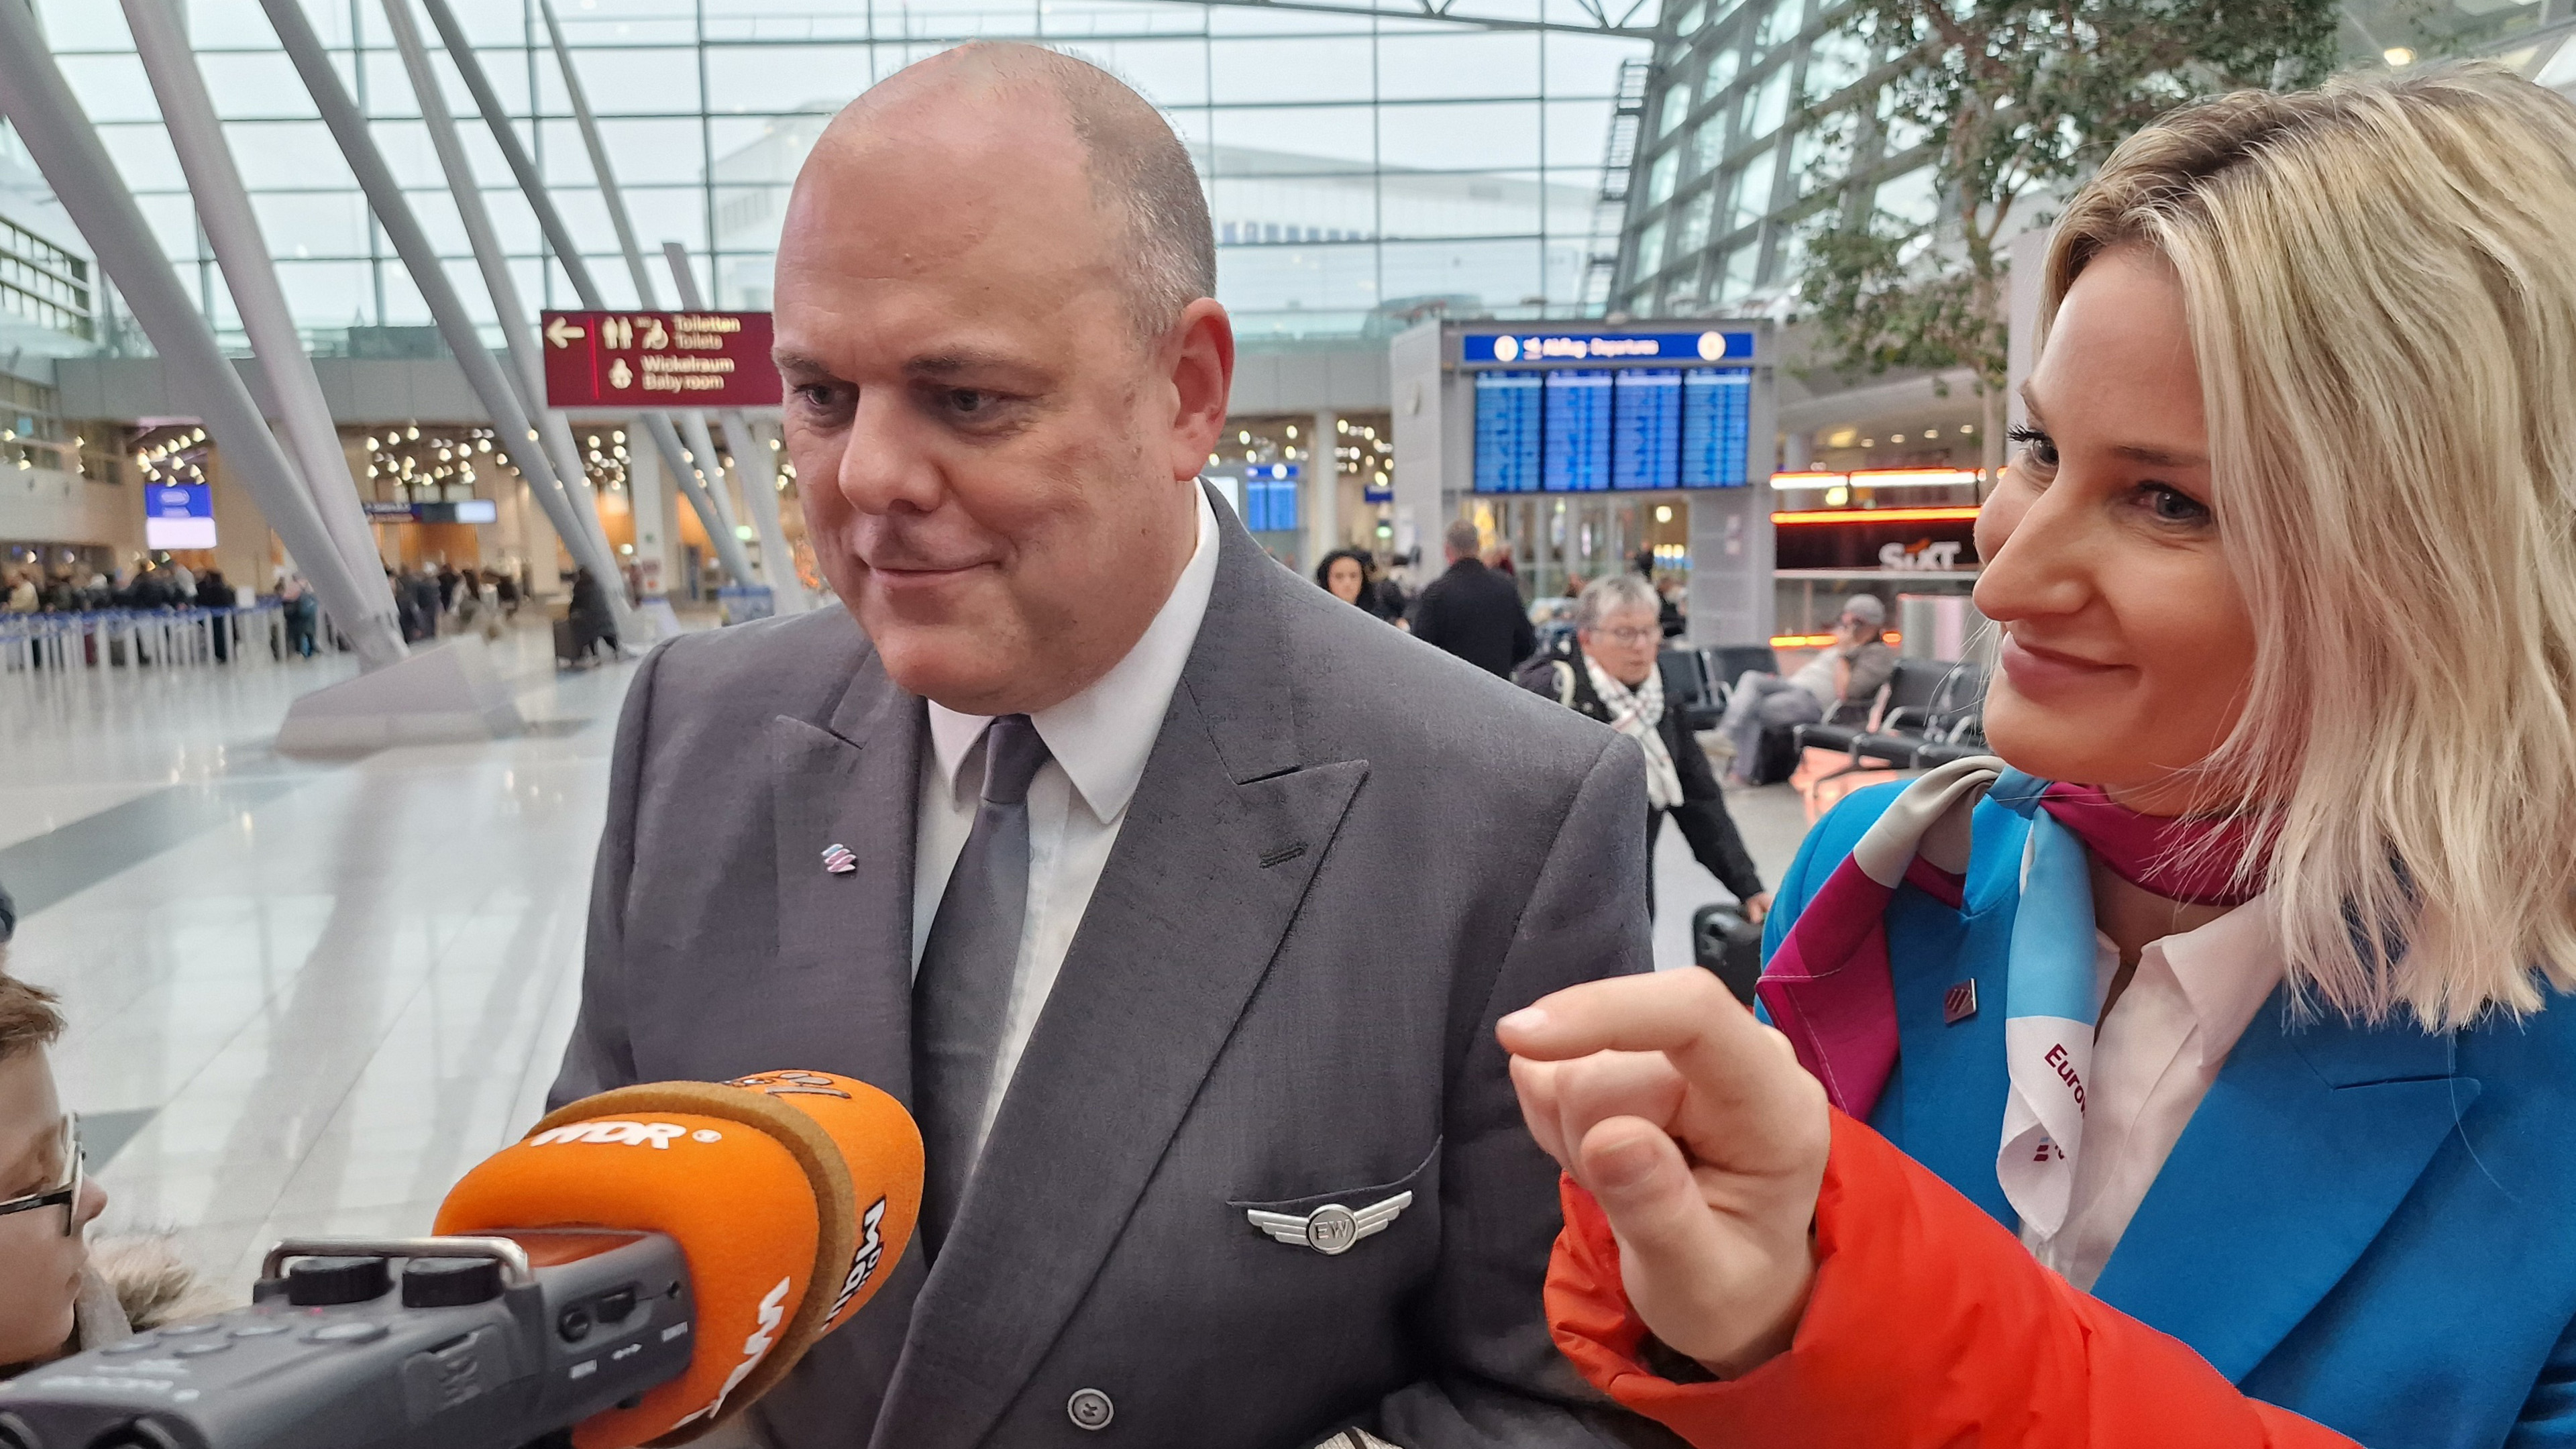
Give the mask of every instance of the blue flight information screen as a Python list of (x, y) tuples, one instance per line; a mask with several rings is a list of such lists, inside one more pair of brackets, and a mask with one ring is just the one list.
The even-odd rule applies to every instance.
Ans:
[(1671, 488), (1678, 475), (1683, 374), (1679, 369), (1636, 368), (1617, 371), (1614, 382), (1612, 487), (1619, 490), (1650, 490)]
[(1543, 373), (1531, 372), (1482, 372), (1475, 375), (1475, 428), (1474, 491), (1481, 493), (1522, 493), (1539, 491), (1541, 476), (1542, 398)]
[(1752, 367), (1693, 365), (1476, 371), (1474, 490), (1480, 493), (1635, 491), (1744, 486), (1750, 482)]
[(1690, 369), (1683, 374), (1681, 393), (1681, 437), (1679, 486), (1686, 488), (1745, 486), (1749, 481), (1747, 474), (1750, 423), (1751, 369), (1742, 368)]
[(1610, 487), (1610, 448), (1613, 412), (1613, 374), (1608, 369), (1555, 370), (1545, 374), (1545, 393), (1542, 488), (1550, 492), (1607, 491)]

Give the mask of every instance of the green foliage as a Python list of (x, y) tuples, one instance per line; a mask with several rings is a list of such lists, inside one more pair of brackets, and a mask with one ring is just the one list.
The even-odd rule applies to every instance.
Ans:
[[(1808, 238), (1800, 292), (1821, 334), (1820, 362), (1847, 375), (1901, 368), (1972, 369), (1980, 395), (2000, 392), (2007, 369), (2007, 292), (2001, 240), (2036, 218), (2017, 212), (2081, 179), (2120, 141), (2178, 103), (2234, 89), (2296, 87), (2321, 81), (2333, 66), (2338, 9), (2331, 0), (1853, 0), (1838, 26), (1895, 66), (1860, 95), (1879, 94), (1881, 127), (1919, 135), (1946, 206), (1938, 224), (1913, 226), (1882, 213), (1824, 213)], [(1836, 140), (1852, 140), (1864, 119), (1848, 106), (1807, 120)]]

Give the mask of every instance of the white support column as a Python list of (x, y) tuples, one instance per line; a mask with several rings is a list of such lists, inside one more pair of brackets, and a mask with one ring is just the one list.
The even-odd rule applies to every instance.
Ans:
[[(600, 132), (551, 2), (540, 0), (540, 9), (570, 105), (594, 171), (594, 177), (626, 261), (640, 308), (658, 311), (657, 289), (647, 268)], [(719, 562), (734, 580), (748, 585), (755, 577), (728, 519), (701, 480), (700, 473), (721, 487), (721, 477), (712, 457), (706, 458), (704, 470), (694, 469), (669, 413), (654, 413), (641, 420), (673, 470), (675, 482), (697, 512)]]
[(1331, 551), (1345, 546), (1340, 511), (1340, 479), (1335, 412), (1328, 409), (1314, 412), (1303, 452), (1307, 502), (1304, 520), (1309, 569)]
[(566, 489), (547, 458), (516, 390), (487, 348), (442, 264), (298, 0), (259, 0), (281, 42), (383, 228), (428, 307), (442, 337), (514, 461), (560, 534), (569, 540), (583, 537)]
[[(779, 474), (766, 434), (753, 428), (743, 411), (733, 410), (723, 416), (744, 497), (744, 505), (763, 549), (763, 573), (772, 592), (775, 610), (781, 614), (805, 612), (812, 604), (796, 572), (792, 552), (785, 538), (778, 502)], [(682, 242), (666, 240), (663, 249), (681, 305), (691, 311), (706, 307)]]
[(122, 0), (125, 14), (189, 186), (192, 201), (279, 410), (279, 423), (316, 513), (362, 596), (367, 615), (342, 625), (347, 632), (377, 634), (376, 651), (397, 658), (404, 650), (399, 634), (397, 609), (324, 397), (276, 276), (274, 264), (191, 50), (175, 0)]
[[(547, 409), (539, 345), (467, 156), (407, 0), (382, 0), (384, 12), (490, 298), (511, 361), (511, 374), (528, 414), (537, 421), (540, 438), (517, 445), (525, 451), (545, 451), (565, 494), (574, 531), (562, 538), (567, 551), (606, 585), (617, 576), (616, 560), (598, 517), (597, 502), (582, 459), (560, 414)], [(605, 589), (619, 640), (641, 643), (648, 638), (624, 600), (623, 591)], [(129, 6), (156, 0), (127, 0)]]
[(372, 628), (373, 612), (297, 473), (173, 269), (39, 33), (32, 10), (20, 4), (0, 4), (0, 108), (158, 352), (171, 377), (184, 383), (184, 399), (201, 414), (208, 432), (259, 501), (260, 508), (341, 628), (350, 632), (369, 668), (392, 664), (405, 657), (398, 634)]

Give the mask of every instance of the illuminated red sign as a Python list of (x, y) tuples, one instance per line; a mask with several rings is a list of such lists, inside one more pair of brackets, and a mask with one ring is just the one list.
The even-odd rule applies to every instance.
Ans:
[(548, 406), (557, 408), (636, 407), (732, 408), (777, 406), (782, 400), (781, 380), (771, 359), (772, 319), (767, 312), (546, 312), (540, 315)]

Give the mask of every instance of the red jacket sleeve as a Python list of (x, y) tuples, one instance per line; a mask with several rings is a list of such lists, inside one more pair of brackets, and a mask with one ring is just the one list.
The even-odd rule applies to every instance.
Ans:
[(1546, 1305), (1556, 1343), (1594, 1385), (1700, 1447), (1932, 1449), (1959, 1444), (2047, 1449), (2359, 1449), (2353, 1441), (2289, 1412), (2248, 1398), (2183, 1343), (2105, 1306), (2039, 1264), (2005, 1228), (1869, 1128), (1836, 1111), (1829, 1162), (1816, 1212), (1817, 1279), (1790, 1350), (1739, 1380), (1677, 1384), (1644, 1367), (1639, 1352), (1648, 1335), (1620, 1285), (1617, 1244), (1596, 1202), (1569, 1178), (1561, 1188), (1566, 1219), (1547, 1276)]

